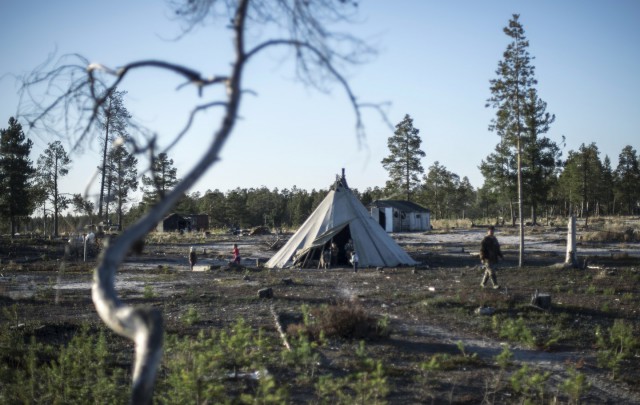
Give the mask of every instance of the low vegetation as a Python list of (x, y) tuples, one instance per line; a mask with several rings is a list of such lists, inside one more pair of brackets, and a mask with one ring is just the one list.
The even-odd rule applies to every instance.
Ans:
[[(356, 274), (345, 269), (272, 271), (258, 267), (189, 272), (181, 254), (193, 241), (184, 238), (147, 240), (147, 250), (119, 272), (119, 294), (128, 302), (158, 307), (164, 315), (166, 330), (164, 355), (155, 390), (156, 403), (261, 403), (372, 404), (395, 403), (535, 403), (636, 403), (640, 398), (640, 347), (638, 322), (640, 277), (637, 261), (613, 255), (588, 257), (588, 268), (559, 270), (552, 265), (563, 257), (531, 253), (532, 265), (517, 269), (509, 252), (498, 273), (503, 290), (480, 289), (478, 285), (481, 275), (475, 259), (463, 249), (450, 249), (445, 246), (411, 246), (412, 254), (425, 264), (416, 268), (366, 269)], [(57, 247), (44, 244), (28, 254), (40, 257), (40, 249), (48, 249), (53, 260), (5, 261), (1, 266), (0, 403), (126, 403), (130, 386), (132, 344), (101, 326), (90, 299), (91, 263), (64, 259)], [(531, 294), (537, 289), (552, 294), (552, 306), (548, 311), (531, 305)], [(268, 286), (274, 290), (273, 299), (258, 299), (257, 290)], [(208, 238), (224, 245), (231, 243), (227, 235), (213, 235)], [(246, 244), (263, 245), (259, 238), (236, 236)], [(217, 257), (214, 249), (203, 257)]]

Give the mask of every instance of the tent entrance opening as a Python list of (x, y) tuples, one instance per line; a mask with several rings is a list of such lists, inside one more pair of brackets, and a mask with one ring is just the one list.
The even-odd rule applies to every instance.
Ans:
[(349, 226), (345, 226), (340, 232), (333, 237), (333, 242), (337, 245), (338, 249), (337, 259), (336, 266), (349, 266), (350, 264), (349, 260), (350, 260), (351, 251), (353, 250), (353, 245), (351, 241), (351, 235), (350, 231)]

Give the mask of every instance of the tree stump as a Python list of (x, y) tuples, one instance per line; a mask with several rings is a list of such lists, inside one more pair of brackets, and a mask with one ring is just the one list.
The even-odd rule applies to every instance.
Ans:
[(551, 296), (550, 294), (542, 293), (538, 293), (536, 290), (536, 294), (535, 292), (532, 297), (531, 304), (537, 307), (547, 310), (551, 309)]
[(272, 288), (263, 288), (258, 291), (258, 297), (262, 299), (268, 299), (273, 298), (273, 292)]
[(567, 233), (567, 245), (565, 261), (564, 265), (567, 267), (577, 268), (578, 266), (576, 244), (576, 219), (574, 215), (569, 218)]

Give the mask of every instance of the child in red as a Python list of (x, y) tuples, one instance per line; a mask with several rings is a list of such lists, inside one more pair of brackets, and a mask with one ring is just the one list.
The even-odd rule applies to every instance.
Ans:
[(232, 263), (235, 264), (240, 264), (241, 257), (240, 256), (239, 250), (237, 244), (234, 244), (233, 247), (233, 258)]

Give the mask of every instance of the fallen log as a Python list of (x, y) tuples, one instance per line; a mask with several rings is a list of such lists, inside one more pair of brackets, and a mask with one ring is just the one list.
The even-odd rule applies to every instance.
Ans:
[(286, 335), (279, 320), (279, 317), (275, 311), (274, 307), (275, 306), (271, 305), (270, 310), (275, 322), (276, 328), (283, 342), (283, 344), (288, 351), (292, 351)]

